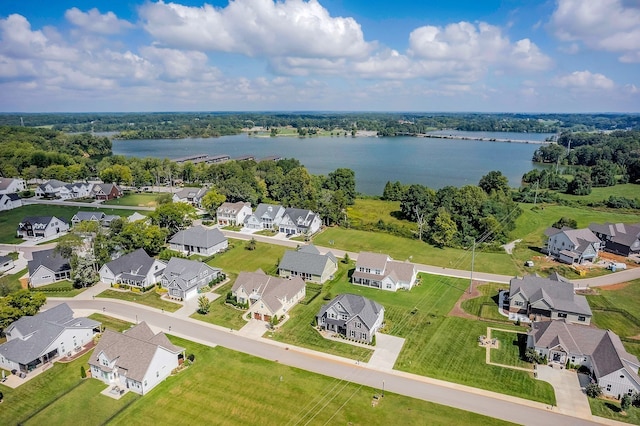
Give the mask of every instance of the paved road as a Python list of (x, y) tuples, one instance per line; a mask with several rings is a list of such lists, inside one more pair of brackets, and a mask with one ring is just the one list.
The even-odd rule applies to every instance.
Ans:
[(69, 206), (78, 207), (79, 209), (94, 208), (108, 208), (126, 210), (151, 211), (156, 209), (153, 207), (135, 206), (113, 205), (104, 205), (100, 203), (94, 202), (89, 203), (68, 201), (53, 200), (31, 199), (23, 199), (23, 205), (36, 204), (54, 205), (63, 206)]
[(75, 310), (103, 311), (107, 314), (132, 321), (145, 321), (154, 329), (164, 331), (193, 341), (212, 346), (220, 345), (230, 349), (298, 368), (343, 380), (381, 389), (383, 385), (387, 391), (458, 408), (521, 424), (551, 424), (574, 425), (597, 424), (591, 421), (563, 415), (552, 411), (544, 404), (437, 380), (396, 371), (371, 368), (365, 364), (357, 365), (351, 360), (263, 339), (256, 340), (244, 337), (220, 327), (185, 318), (180, 318), (168, 313), (163, 313), (155, 309), (120, 301), (57, 299), (50, 298), (47, 303), (47, 308), (66, 301)]

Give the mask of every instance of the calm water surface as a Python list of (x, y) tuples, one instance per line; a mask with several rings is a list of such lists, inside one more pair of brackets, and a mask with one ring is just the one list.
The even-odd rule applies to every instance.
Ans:
[[(370, 195), (381, 195), (386, 182), (398, 180), (406, 184), (418, 183), (437, 189), (448, 185), (461, 186), (468, 184), (477, 184), (481, 177), (492, 170), (500, 170), (514, 187), (519, 187), (521, 175), (535, 167), (531, 160), (532, 155), (540, 144), (488, 142), (470, 140), (403, 137), (322, 137), (306, 138), (284, 137), (252, 137), (243, 134), (216, 138), (203, 138), (160, 140), (113, 141), (113, 154), (140, 157), (177, 158), (200, 153), (212, 155), (225, 154), (234, 158), (250, 154), (258, 159), (271, 156), (298, 159), (313, 174), (326, 174), (340, 167), (350, 168), (355, 171), (358, 191)], [(519, 135), (521, 140), (538, 138), (543, 141), (548, 135), (521, 133), (508, 136), (516, 141), (515, 135)], [(506, 134), (485, 133), (473, 132), (477, 136), (506, 138)]]

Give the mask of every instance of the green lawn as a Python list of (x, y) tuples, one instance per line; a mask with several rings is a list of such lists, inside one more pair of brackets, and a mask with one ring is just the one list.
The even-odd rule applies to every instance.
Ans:
[[(4, 395), (4, 401), (1, 405), (0, 412), (0, 424), (13, 425), (22, 423), (47, 405), (53, 404), (74, 386), (78, 385), (83, 381), (80, 377), (80, 367), (87, 364), (90, 354), (86, 354), (67, 364), (56, 363), (45, 372), (35, 377), (15, 390), (2, 385), (0, 387)], [(82, 410), (88, 409), (85, 405)]]
[(477, 286), (477, 290), (481, 293), (481, 296), (466, 300), (461, 305), (462, 309), (469, 314), (490, 320), (511, 323), (509, 319), (498, 312), (498, 291), (501, 289), (505, 289), (505, 284), (493, 284), (489, 283)]
[[(449, 248), (440, 249), (420, 241), (382, 233), (332, 227), (325, 230), (313, 238), (314, 243), (321, 246), (330, 247), (355, 252), (365, 251), (382, 252), (389, 254), (392, 258), (403, 261), (411, 258), (413, 262), (458, 269), (471, 270), (471, 250), (465, 250)], [(516, 273), (518, 268), (512, 257), (503, 252), (499, 253), (485, 252), (477, 250), (475, 260), (475, 270), (485, 272), (512, 275)]]
[(130, 193), (132, 194), (127, 194), (120, 198), (106, 201), (102, 204), (109, 205), (138, 206), (145, 207), (155, 207), (157, 203), (156, 202), (156, 198), (161, 194), (153, 193)]
[(240, 240), (229, 239), (229, 249), (223, 253), (215, 255), (213, 259), (207, 262), (209, 265), (220, 268), (226, 273), (230, 273), (237, 274), (242, 271), (253, 272), (261, 268), (265, 273), (270, 274), (276, 273), (279, 262), (287, 248), (282, 246), (256, 242), (256, 246), (255, 250), (246, 250), (246, 241)]
[[(397, 395), (387, 391), (384, 398), (374, 410), (371, 405), (372, 396), (381, 390), (345, 382), (231, 351), (221, 347), (211, 348), (171, 337), (172, 342), (185, 348), (196, 356), (195, 364), (176, 376), (169, 378), (148, 394), (137, 400), (110, 422), (115, 425), (183, 424), (187, 418), (190, 424), (227, 424), (231, 425), (262, 424), (395, 424), (401, 418), (403, 424), (424, 424), (425, 420), (434, 425), (467, 424), (505, 424), (500, 421), (468, 412)], [(175, 403), (182, 400), (189, 403)]]
[(406, 229), (408, 233), (417, 231), (417, 225), (413, 222), (403, 219), (399, 219), (400, 215), (400, 201), (390, 201), (375, 199), (367, 199), (357, 198), (354, 205), (347, 208), (348, 219), (350, 224), (355, 227), (359, 226), (376, 225), (381, 221), (388, 225)]
[(103, 424), (119, 410), (142, 396), (132, 392), (128, 393), (118, 400), (99, 394), (107, 387), (103, 382), (88, 378), (83, 381), (80, 385), (61, 397), (24, 423), (26, 425), (40, 425), (44, 424), (55, 425), (61, 425), (68, 424), (72, 421), (77, 424), (89, 424), (98, 425)]
[(48, 297), (73, 297), (85, 291), (88, 288), (82, 288), (78, 289), (74, 288), (72, 282), (68, 280), (64, 280), (47, 285), (38, 287), (37, 290), (33, 290), (44, 294)]
[(110, 215), (128, 216), (133, 212), (125, 210), (106, 208), (100, 208), (81, 206), (74, 207), (72, 206), (62, 206), (37, 204), (35, 205), (29, 205), (0, 213), (0, 243), (11, 244), (19, 244), (25, 240), (16, 238), (16, 231), (19, 223), (24, 217), (33, 216), (55, 216), (70, 222), (71, 217), (79, 211), (100, 211)]
[(490, 352), (491, 361), (500, 364), (532, 369), (533, 368), (532, 364), (523, 359), (526, 348), (527, 340), (527, 333), (513, 333), (496, 330), (491, 330), (491, 337), (499, 340), (499, 345), (498, 349), (491, 349)]
[(97, 297), (104, 298), (109, 298), (123, 300), (137, 303), (159, 309), (163, 309), (170, 312), (174, 312), (183, 306), (180, 304), (164, 300), (155, 291), (151, 290), (144, 293), (136, 293), (128, 291), (119, 291), (108, 289), (97, 295)]
[(594, 187), (589, 195), (581, 196), (571, 195), (573, 194), (557, 193), (561, 198), (574, 201), (590, 202), (594, 202), (606, 200), (611, 196), (623, 197), (631, 199), (636, 199), (640, 198), (640, 186), (636, 184), (621, 184), (610, 187)]
[[(28, 273), (28, 267), (24, 269), (16, 272), (12, 274), (4, 275), (0, 278), (0, 283), (3, 287), (6, 292), (3, 294), (7, 294), (10, 292), (16, 291), (22, 288), (22, 283), (21, 285), (20, 278)], [(13, 271), (8, 272), (14, 272)]]
[(134, 324), (127, 321), (122, 320), (109, 316), (97, 313), (94, 313), (89, 316), (89, 318), (102, 323), (102, 328), (110, 329), (117, 332), (121, 332), (130, 328)]
[(241, 318), (245, 311), (236, 309), (232, 306), (228, 306), (225, 302), (227, 292), (229, 292), (235, 280), (235, 276), (233, 276), (230, 282), (217, 289), (216, 293), (220, 294), (220, 297), (212, 302), (210, 312), (205, 315), (200, 314), (196, 312), (191, 315), (192, 318), (236, 330), (238, 330), (248, 323)]
[(610, 400), (600, 399), (588, 398), (592, 414), (598, 416), (618, 421), (625, 422), (633, 424), (640, 425), (640, 408), (632, 407), (627, 411), (626, 415), (622, 414), (619, 402)]

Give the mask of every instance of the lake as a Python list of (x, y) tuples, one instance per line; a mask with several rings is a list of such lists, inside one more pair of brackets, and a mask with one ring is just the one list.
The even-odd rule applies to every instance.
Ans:
[[(500, 170), (509, 180), (511, 186), (519, 187), (523, 173), (537, 167), (530, 161), (539, 144), (492, 142), (472, 140), (405, 137), (355, 137), (347, 136), (302, 138), (292, 137), (256, 137), (242, 134), (217, 138), (203, 138), (156, 140), (113, 140), (113, 154), (136, 157), (177, 158), (195, 154), (228, 155), (235, 158), (250, 154), (258, 159), (273, 156), (298, 159), (312, 174), (326, 174), (342, 167), (354, 170), (356, 177), (357, 191), (370, 195), (381, 195), (387, 181), (400, 181), (405, 184), (422, 184), (435, 189), (450, 185), (459, 186), (478, 183), (482, 176), (493, 170)], [(544, 140), (550, 134), (508, 134), (512, 140)], [(507, 137), (506, 134), (477, 132), (454, 132), (461, 137)]]

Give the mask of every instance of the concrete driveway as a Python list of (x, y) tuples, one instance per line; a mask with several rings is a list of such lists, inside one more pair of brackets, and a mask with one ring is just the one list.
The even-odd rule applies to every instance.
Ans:
[(264, 321), (258, 320), (253, 318), (248, 321), (248, 323), (240, 329), (237, 333), (242, 336), (254, 339), (261, 338), (268, 329), (268, 323)]
[(404, 344), (405, 339), (399, 337), (378, 333), (376, 335), (376, 344), (374, 352), (367, 365), (372, 367), (391, 370), (394, 366), (398, 356)]
[(556, 407), (553, 407), (553, 411), (585, 419), (592, 419), (590, 407), (586, 395), (583, 391), (577, 373), (572, 371), (567, 371), (566, 369), (554, 368), (550, 366), (538, 365), (536, 370), (538, 379), (549, 383), (554, 387), (556, 398)]

